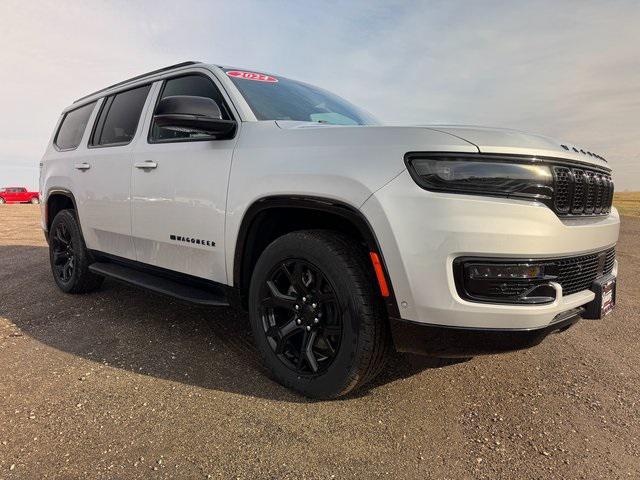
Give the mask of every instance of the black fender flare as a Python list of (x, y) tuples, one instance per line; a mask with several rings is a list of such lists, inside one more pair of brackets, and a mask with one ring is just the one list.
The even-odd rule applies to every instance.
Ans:
[(370, 252), (374, 252), (378, 254), (389, 289), (389, 296), (384, 298), (386, 308), (390, 317), (399, 317), (399, 311), (392, 284), (386, 265), (383, 253), (374, 231), (367, 219), (358, 209), (342, 201), (322, 197), (298, 195), (278, 195), (265, 197), (255, 201), (245, 212), (237, 236), (234, 254), (233, 275), (233, 284), (237, 291), (241, 291), (243, 283), (243, 264), (247, 252), (251, 247), (253, 241), (252, 234), (252, 227), (259, 214), (267, 210), (281, 208), (310, 209), (336, 215), (350, 222), (358, 231), (364, 239)]
[[(50, 223), (52, 219), (49, 218), (49, 212), (50, 202), (51, 196), (64, 196), (70, 199), (73, 205), (74, 209), (76, 213), (76, 219), (78, 222), (79, 227), (80, 225), (80, 220), (79, 218), (76, 200), (72, 192), (68, 189), (60, 187), (52, 187), (47, 190), (46, 197), (46, 201), (44, 205), (44, 216), (45, 214), (44, 223), (46, 228), (45, 231), (45, 236), (47, 236)], [(80, 228), (81, 232), (83, 230)]]

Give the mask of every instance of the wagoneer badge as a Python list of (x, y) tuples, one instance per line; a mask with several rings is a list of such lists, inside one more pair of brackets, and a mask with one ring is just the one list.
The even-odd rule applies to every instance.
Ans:
[(177, 241), (187, 243), (212, 247), (216, 245), (214, 241), (200, 239), (175, 235), (171, 234), (169, 238), (173, 241)]

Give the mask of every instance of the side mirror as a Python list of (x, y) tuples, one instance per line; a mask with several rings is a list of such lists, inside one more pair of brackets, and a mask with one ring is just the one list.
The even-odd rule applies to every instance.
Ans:
[(236, 125), (236, 121), (222, 119), (221, 110), (215, 101), (209, 98), (196, 96), (169, 96), (162, 99), (157, 106), (153, 119), (158, 127), (181, 132), (198, 133), (216, 136), (225, 136), (231, 133)]

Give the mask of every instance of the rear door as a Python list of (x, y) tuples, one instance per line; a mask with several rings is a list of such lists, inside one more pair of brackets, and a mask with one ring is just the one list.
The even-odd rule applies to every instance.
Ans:
[(172, 131), (157, 127), (153, 122), (153, 111), (159, 100), (168, 96), (185, 95), (213, 98), (220, 107), (224, 118), (238, 120), (215, 77), (209, 71), (200, 70), (166, 79), (158, 83), (158, 92), (145, 122), (144, 135), (135, 147), (132, 174), (132, 224), (134, 243), (138, 261), (151, 265), (216, 281), (226, 284), (226, 271), (224, 249), (224, 232), (227, 185), (236, 138), (217, 140), (209, 136)]
[(89, 248), (124, 258), (135, 259), (135, 252), (131, 235), (131, 166), (133, 149), (139, 138), (142, 124), (142, 117), (151, 88), (151, 84), (139, 86), (105, 97), (102, 101), (88, 144), (80, 156), (74, 158), (74, 190), (82, 228), (85, 240)]

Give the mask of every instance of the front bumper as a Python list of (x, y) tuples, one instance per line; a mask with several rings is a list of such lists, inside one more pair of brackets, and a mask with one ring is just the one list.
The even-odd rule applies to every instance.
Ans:
[(479, 329), (459, 327), (446, 327), (415, 322), (394, 318), (390, 318), (390, 326), (396, 351), (445, 358), (463, 358), (481, 355), (502, 353), (529, 348), (539, 344), (550, 334), (565, 331), (578, 321), (584, 309), (580, 307), (560, 314), (549, 326), (533, 329)]
[[(566, 296), (561, 292), (552, 303), (541, 305), (494, 304), (473, 302), (460, 298), (455, 285), (453, 262), (458, 257), (475, 257), (539, 259), (577, 255), (600, 251), (615, 245), (619, 231), (619, 217), (615, 207), (608, 216), (570, 219), (561, 219), (547, 206), (529, 201), (468, 195), (428, 192), (419, 187), (406, 171), (369, 198), (361, 208), (376, 233), (399, 308), (399, 319), (432, 326), (472, 329), (531, 331), (552, 328), (560, 315), (583, 306), (595, 298), (593, 291), (585, 290)], [(611, 275), (617, 276), (616, 262)]]

